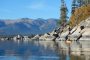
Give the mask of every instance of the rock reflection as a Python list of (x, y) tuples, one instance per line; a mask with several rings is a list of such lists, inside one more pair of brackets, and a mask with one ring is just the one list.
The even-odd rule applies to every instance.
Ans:
[(40, 41), (39, 44), (43, 45), (45, 49), (49, 49), (48, 48), (52, 49), (56, 51), (56, 53), (58, 53), (59, 58), (60, 56), (60, 60), (90, 60), (90, 41), (86, 41), (82, 40), (84, 41), (74, 41), (70, 44), (67, 45), (65, 42), (66, 41), (57, 41), (59, 42), (51, 41)]
[(45, 49), (49, 48), (53, 50), (54, 48), (55, 50), (55, 43), (52, 41), (39, 41), (39, 44), (43, 46)]
[(66, 44), (65, 41), (57, 41), (59, 42), (55, 41), (30, 41), (26, 40), (28, 41), (16, 40), (17, 41), (10, 40), (12, 41), (0, 41), (0, 56), (14, 56), (11, 58), (16, 58), (14, 57), (18, 58), (15, 60), (19, 60), (17, 59), (22, 60), (90, 60), (90, 50), (89, 52), (90, 48), (90, 41), (72, 41), (72, 43), (70, 44)]
[[(67, 52), (70, 57), (71, 60), (90, 60), (89, 56), (90, 58), (90, 48), (89, 44), (90, 46), (90, 41), (73, 41), (71, 45), (66, 46), (65, 44), (64, 46), (64, 50), (62, 51)], [(68, 55), (66, 53), (64, 54)], [(64, 42), (63, 41), (63, 43), (64, 43)], [(65, 48), (66, 47), (68, 48)], [(65, 51), (65, 49), (66, 49), (66, 50)], [(82, 58), (82, 56), (83, 56), (83, 57)], [(72, 57), (73, 57), (73, 58), (72, 59)]]

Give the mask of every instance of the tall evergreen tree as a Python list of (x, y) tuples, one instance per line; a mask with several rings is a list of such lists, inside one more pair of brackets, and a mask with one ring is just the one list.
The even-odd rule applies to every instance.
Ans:
[(77, 0), (79, 8), (80, 7), (83, 5), (85, 5), (90, 4), (90, 0)]
[(72, 9), (71, 13), (73, 14), (74, 13), (76, 8), (77, 8), (76, 0), (73, 0), (72, 3)]
[(68, 11), (64, 0), (61, 0), (61, 4), (60, 13), (60, 25), (64, 27), (65, 27), (65, 26), (67, 22), (67, 11)]
[(83, 0), (77, 0), (78, 7), (80, 7), (84, 4)]
[(85, 5), (90, 4), (90, 0), (83, 0), (83, 1)]

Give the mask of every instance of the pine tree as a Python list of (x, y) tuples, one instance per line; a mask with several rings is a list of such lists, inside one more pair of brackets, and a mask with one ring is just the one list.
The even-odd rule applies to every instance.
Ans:
[(64, 0), (61, 0), (61, 4), (60, 13), (60, 21), (59, 21), (61, 26), (65, 27), (65, 26), (67, 22), (67, 11), (68, 11)]
[(83, 0), (77, 0), (78, 7), (80, 7), (84, 4)]
[(76, 0), (73, 0), (72, 3), (72, 9), (71, 13), (73, 14), (74, 13), (76, 8), (77, 8)]
[(80, 7), (83, 5), (85, 5), (90, 4), (90, 0), (77, 0), (79, 8)]
[(90, 4), (90, 0), (83, 0), (83, 1), (85, 5)]

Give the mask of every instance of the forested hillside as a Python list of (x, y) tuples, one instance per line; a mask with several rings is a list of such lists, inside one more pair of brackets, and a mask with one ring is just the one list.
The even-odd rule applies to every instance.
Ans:
[(89, 17), (90, 17), (90, 4), (86, 5), (84, 5), (80, 7), (75, 9), (75, 12), (71, 15), (70, 20), (70, 26), (72, 27), (78, 24), (82, 21)]

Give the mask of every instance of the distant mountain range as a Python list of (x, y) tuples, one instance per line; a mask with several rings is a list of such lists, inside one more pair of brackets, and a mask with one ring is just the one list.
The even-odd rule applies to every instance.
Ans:
[(40, 18), (36, 19), (22, 18), (21, 19), (11, 20), (8, 19), (4, 20), (0, 19), (0, 35), (15, 35), (19, 34), (24, 35), (37, 34), (41, 34), (45, 33), (50, 32), (56, 28), (57, 26), (57, 19), (45, 19), (47, 20), (43, 19)]

